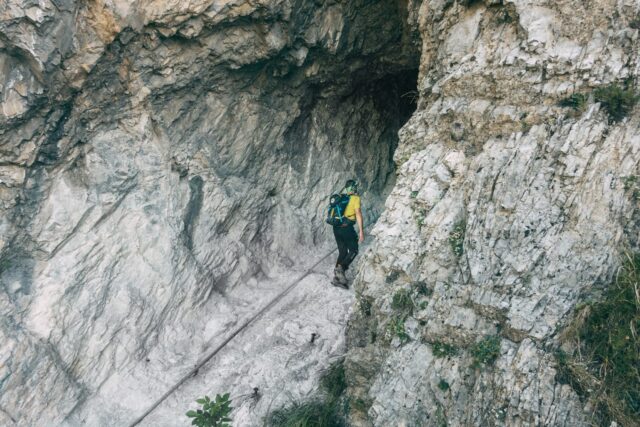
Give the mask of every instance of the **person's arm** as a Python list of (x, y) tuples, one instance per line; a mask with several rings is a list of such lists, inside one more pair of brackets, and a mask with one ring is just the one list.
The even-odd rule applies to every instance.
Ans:
[(360, 208), (355, 209), (356, 215), (356, 219), (359, 229), (359, 238), (358, 242), (361, 243), (364, 241), (364, 231), (362, 213)]

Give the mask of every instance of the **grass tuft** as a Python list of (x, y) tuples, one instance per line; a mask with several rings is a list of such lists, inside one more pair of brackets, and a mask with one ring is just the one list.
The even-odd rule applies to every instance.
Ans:
[(404, 319), (401, 317), (395, 316), (397, 317), (392, 318), (387, 327), (391, 335), (395, 335), (399, 338), (401, 343), (404, 343), (410, 341), (410, 336), (406, 332)]
[(454, 346), (440, 341), (435, 341), (437, 342), (432, 343), (432, 351), (435, 357), (440, 358), (446, 357), (450, 357), (454, 356), (458, 354), (458, 348)]
[(411, 313), (414, 308), (414, 304), (409, 291), (405, 289), (400, 289), (393, 295), (392, 299), (391, 306), (394, 310), (398, 310)]
[(572, 322), (563, 332), (561, 336), (562, 341), (574, 348), (571, 354), (559, 351), (555, 354), (558, 367), (557, 380), (572, 386), (576, 393), (592, 402), (594, 422), (603, 425), (609, 425), (613, 421), (625, 426), (635, 424), (640, 416), (640, 254), (628, 254), (619, 273), (614, 281), (605, 292), (601, 301), (584, 305), (576, 313)]
[(477, 367), (481, 365), (489, 365), (493, 364), (500, 354), (500, 344), (501, 340), (499, 336), (495, 335), (492, 336), (488, 336), (476, 343), (470, 348), (470, 352), (474, 360), (473, 366)]
[(588, 97), (586, 94), (580, 93), (575, 93), (559, 101), (558, 105), (562, 107), (570, 108), (578, 112), (582, 112), (586, 109)]
[(266, 425), (274, 427), (342, 427), (346, 425), (340, 414), (339, 401), (347, 386), (345, 377), (344, 364), (344, 360), (340, 360), (329, 367), (320, 380), (320, 387), (324, 394), (323, 398), (301, 403), (295, 402), (289, 406), (275, 410), (267, 417)]
[(341, 427), (346, 425), (337, 413), (337, 408), (327, 402), (318, 400), (309, 402), (299, 403), (295, 403), (288, 407), (279, 409), (271, 413), (268, 420), (268, 425), (274, 427)]
[(610, 84), (612, 85), (597, 88), (594, 92), (594, 95), (596, 102), (600, 102), (602, 106), (609, 115), (611, 122), (618, 122), (628, 115), (635, 105), (637, 103), (638, 97), (632, 90), (627, 90), (615, 84)]

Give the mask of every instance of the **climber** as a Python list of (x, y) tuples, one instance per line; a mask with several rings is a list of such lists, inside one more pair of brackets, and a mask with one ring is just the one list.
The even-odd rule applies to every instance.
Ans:
[[(348, 289), (348, 282), (346, 278), (345, 273), (353, 260), (358, 253), (358, 244), (364, 242), (364, 231), (360, 197), (358, 194), (358, 185), (357, 181), (351, 179), (346, 182), (344, 189), (340, 193), (340, 198), (345, 201), (348, 200), (342, 214), (346, 221), (332, 223), (333, 225), (333, 231), (338, 248), (339, 253), (334, 271), (334, 276), (332, 284)], [(354, 223), (358, 223), (359, 233), (357, 236), (354, 227)]]

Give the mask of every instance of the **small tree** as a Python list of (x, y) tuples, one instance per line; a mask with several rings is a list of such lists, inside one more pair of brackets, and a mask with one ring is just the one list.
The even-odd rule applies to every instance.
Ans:
[(217, 394), (213, 402), (208, 396), (195, 400), (198, 404), (202, 405), (202, 409), (192, 410), (188, 411), (186, 414), (189, 418), (193, 418), (192, 425), (199, 427), (232, 427), (229, 423), (233, 420), (229, 416), (232, 410), (231, 403), (229, 399), (229, 392), (221, 396)]

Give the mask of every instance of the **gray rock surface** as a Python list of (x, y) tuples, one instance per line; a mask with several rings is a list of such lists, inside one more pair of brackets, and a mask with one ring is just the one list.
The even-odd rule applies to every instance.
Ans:
[[(284, 285), (282, 270), (297, 269), (322, 254), (331, 237), (322, 217), (329, 195), (354, 174), (362, 181), (368, 222), (376, 218), (395, 179), (392, 157), (398, 130), (413, 111), (412, 99), (402, 96), (415, 85), (419, 46), (415, 25), (407, 25), (407, 10), (394, 2), (216, 1), (8, 0), (0, 5), (0, 226), (0, 415), (18, 425), (126, 425), (177, 375), (185, 371), (232, 326), (263, 305)], [(332, 316), (324, 293), (318, 301), (328, 314), (317, 322), (336, 340), (328, 349), (309, 356), (310, 371), (289, 385), (298, 398), (317, 372), (340, 347), (334, 322), (346, 314), (347, 305), (337, 301)], [(290, 339), (268, 335), (255, 345), (266, 346)], [(187, 423), (184, 410), (175, 409), (182, 417), (163, 421), (166, 425)], [(232, 356), (239, 370), (249, 361), (240, 351)], [(300, 325), (299, 313), (292, 311), (292, 325)], [(261, 423), (260, 409), (250, 422)], [(240, 371), (229, 371), (224, 378), (240, 375)]]
[[(556, 336), (581, 300), (595, 296), (615, 272), (621, 247), (638, 247), (639, 220), (636, 184), (640, 171), (640, 113), (613, 123), (592, 92), (613, 82), (637, 89), (640, 3), (630, 0), (440, 0), (409, 1), (195, 0), (4, 0), (0, 10), (0, 425), (127, 425), (231, 331), (286, 287), (288, 280), (331, 248), (330, 230), (321, 222), (327, 196), (354, 174), (362, 181), (367, 223), (377, 221), (370, 249), (361, 257), (355, 280), (355, 296), (326, 286), (330, 260), (152, 413), (145, 425), (187, 425), (184, 413), (201, 394), (230, 391), (238, 408), (234, 414), (237, 425), (262, 425), (262, 417), (275, 407), (311, 396), (319, 374), (346, 350), (349, 419), (352, 426), (506, 425), (588, 425), (587, 409), (570, 386), (555, 380)], [(491, 365), (474, 363), (473, 345), (488, 336), (498, 336), (497, 360)], [(588, 95), (584, 110), (560, 107), (557, 102), (576, 92)], [(415, 304), (411, 314), (392, 300), (402, 290), (408, 291)], [(262, 390), (259, 401), (246, 396), (254, 385)], [(319, 332), (318, 345), (308, 345), (309, 334)], [(444, 343), (452, 349), (446, 358), (438, 354)]]
[[(423, 1), (419, 17), (423, 44), (419, 81), (420, 101), (417, 111), (403, 128), (395, 159), (399, 169), (399, 178), (373, 231), (376, 239), (360, 268), (355, 285), (359, 300), (348, 330), (348, 369), (353, 425), (389, 426), (468, 425), (591, 425), (582, 402), (570, 386), (556, 381), (556, 334), (567, 323), (577, 302), (598, 295), (598, 288), (613, 276), (622, 248), (639, 244), (638, 201), (632, 187), (640, 172), (640, 115), (637, 111), (615, 124), (592, 95), (594, 88), (638, 77), (638, 32), (636, 19), (640, 3), (621, 1), (504, 1), (451, 2)], [(474, 364), (474, 344), (497, 334), (500, 344), (496, 364)], [(416, 306), (407, 319), (392, 299), (401, 289), (410, 291)], [(559, 101), (576, 92), (590, 96), (583, 112), (557, 106)], [(445, 357), (438, 356), (444, 343), (454, 349)]]

